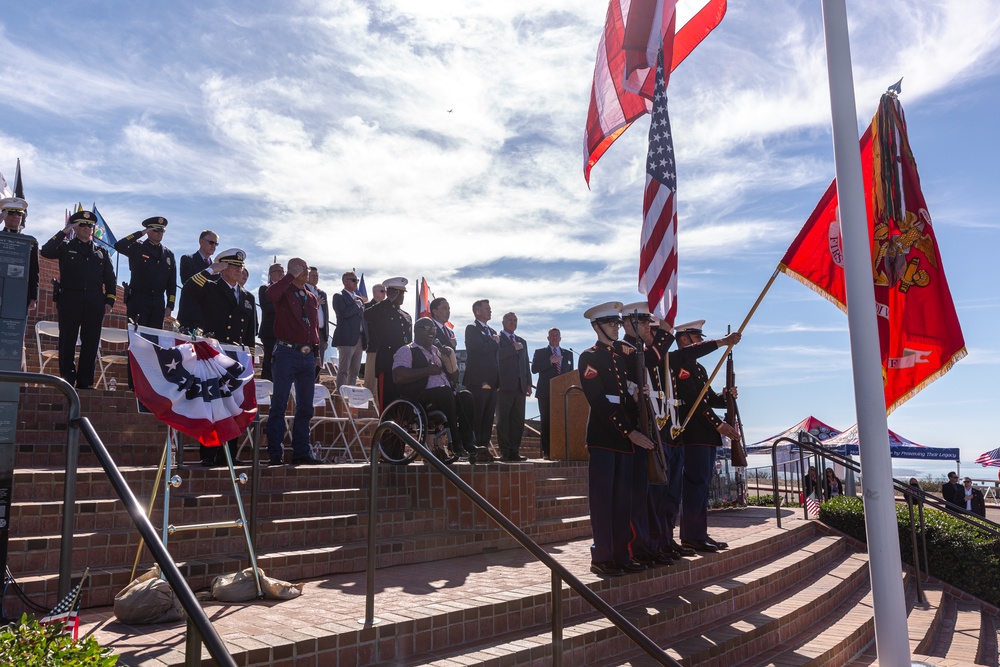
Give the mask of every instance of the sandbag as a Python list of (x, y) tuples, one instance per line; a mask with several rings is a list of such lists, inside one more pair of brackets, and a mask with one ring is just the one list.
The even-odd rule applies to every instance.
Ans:
[[(213, 596), (217, 601), (236, 602), (254, 600), (257, 596), (257, 588), (252, 568), (248, 568), (234, 574), (220, 575), (214, 579), (211, 586)], [(267, 577), (262, 570), (258, 569), (261, 580), (262, 591), (267, 599), (287, 600), (299, 597), (302, 593), (304, 584), (295, 584)]]
[(118, 593), (114, 599), (114, 615), (120, 622), (130, 624), (150, 624), (176, 621), (184, 618), (183, 607), (167, 581), (160, 579), (160, 570), (157, 564), (152, 569), (138, 577)]

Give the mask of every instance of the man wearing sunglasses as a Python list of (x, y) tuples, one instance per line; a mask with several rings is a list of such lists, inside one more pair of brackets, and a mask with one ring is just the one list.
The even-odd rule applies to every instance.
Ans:
[(332, 297), (333, 310), (336, 316), (336, 326), (333, 333), (333, 345), (338, 349), (338, 372), (336, 380), (338, 389), (345, 384), (352, 385), (356, 383), (360, 368), (363, 353), (367, 346), (367, 329), (364, 316), (366, 298), (357, 293), (359, 280), (355, 272), (349, 271), (342, 275), (343, 289)]
[[(40, 252), (43, 257), (59, 261), (60, 285), (56, 294), (59, 325), (59, 358), (60, 376), (78, 389), (93, 389), (96, 360), (103, 319), (113, 308), (116, 292), (116, 279), (108, 251), (92, 240), (96, 216), (91, 211), (79, 211), (70, 217), (66, 227), (58, 232), (43, 245)], [(79, 364), (74, 363), (76, 342), (80, 338)], [(70, 230), (74, 231), (74, 239), (66, 240)]]
[(128, 319), (142, 326), (162, 328), (164, 318), (169, 317), (174, 307), (176, 295), (176, 264), (173, 253), (162, 242), (168, 220), (161, 216), (154, 216), (142, 221), (142, 229), (123, 238), (115, 244), (115, 250), (128, 257), (131, 276), (126, 307)]
[[(181, 289), (181, 295), (177, 319), (183, 330), (192, 331), (203, 327), (201, 310), (195, 298), (188, 294), (195, 288), (188, 285), (191, 277), (211, 267), (213, 263), (212, 257), (216, 252), (219, 242), (219, 236), (211, 230), (203, 230), (199, 236), (199, 250), (189, 255), (182, 255), (179, 264), (179, 273)], [(211, 280), (218, 280), (218, 276), (213, 276)]]
[[(3, 224), (0, 232), (12, 234), (23, 234), (24, 220), (28, 203), (23, 199), (16, 197), (11, 197), (0, 200), (0, 212)], [(37, 242), (31, 237), (26, 238), (32, 238), (33, 244), (30, 252), (28, 281), (27, 310), (34, 310), (37, 299), (39, 274), (38, 249)]]

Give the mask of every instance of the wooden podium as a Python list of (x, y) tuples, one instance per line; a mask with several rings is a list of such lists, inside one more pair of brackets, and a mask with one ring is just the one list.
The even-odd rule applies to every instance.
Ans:
[[(589, 404), (581, 389), (579, 371), (575, 370), (553, 377), (550, 382), (550, 460), (589, 461), (589, 454), (585, 443), (587, 422), (589, 417)], [(566, 426), (568, 420), (568, 432), (569, 438), (568, 459), (566, 445)], [(567, 392), (573, 386), (578, 387), (569, 392), (568, 414), (565, 399)]]

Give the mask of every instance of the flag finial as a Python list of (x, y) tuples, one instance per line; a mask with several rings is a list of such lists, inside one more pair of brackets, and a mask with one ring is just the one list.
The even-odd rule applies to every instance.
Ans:
[(901, 83), (904, 78), (900, 78), (897, 82), (888, 87), (886, 93), (895, 96), (901, 94)]

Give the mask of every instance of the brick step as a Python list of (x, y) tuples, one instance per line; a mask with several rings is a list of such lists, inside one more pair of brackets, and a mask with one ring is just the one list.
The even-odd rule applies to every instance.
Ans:
[[(285, 549), (306, 550), (324, 545), (350, 543), (367, 538), (367, 515), (353, 513), (341, 515), (276, 518), (259, 521), (257, 532), (257, 548), (262, 551)], [(140, 542), (140, 535), (132, 528), (94, 532), (76, 532), (73, 548), (73, 567), (107, 567), (129, 562)], [(168, 539), (174, 558), (187, 559), (212, 556), (240, 550), (246, 545), (243, 530), (235, 527), (223, 527), (179, 532)], [(8, 551), (9, 568), (16, 573), (58, 571), (60, 534), (10, 537)], [(436, 510), (380, 511), (378, 521), (379, 537), (402, 538), (444, 530), (441, 512)], [(213, 521), (235, 521), (240, 517), (234, 505), (228, 513), (219, 513)], [(178, 526), (187, 525), (172, 515), (171, 522)]]
[(996, 647), (997, 633), (994, 619), (988, 614), (984, 614), (981, 605), (978, 601), (958, 599), (951, 595), (946, 595), (943, 607), (947, 616), (940, 628), (932, 645), (929, 655), (970, 664), (997, 666), (997, 652)]
[[(769, 597), (803, 580), (803, 575), (826, 567), (831, 560), (839, 562), (846, 559), (844, 541), (836, 538), (820, 537), (798, 542), (802, 548), (792, 550), (773, 563), (758, 564), (724, 582), (685, 587), (678, 582), (704, 578), (698, 569), (711, 569), (712, 557), (686, 559), (673, 566), (663, 567), (609, 581), (586, 579), (588, 585), (645, 632), (654, 627), (663, 627), (671, 638), (687, 624), (711, 625), (715, 617), (727, 615), (746, 601)], [(544, 587), (537, 587), (521, 600), (522, 617), (538, 619), (533, 626), (519, 627), (501, 626), (499, 635), (495, 632), (472, 636), (467, 625), (463, 645), (456, 651), (435, 651), (433, 655), (412, 656), (408, 660), (387, 662), (382, 655), (380, 665), (427, 665), (548, 664), (551, 660), (551, 640), (549, 598)], [(593, 665), (606, 658), (610, 646), (624, 642), (620, 649), (625, 651), (635, 646), (606, 619), (598, 615), (566, 586), (563, 591), (564, 635), (564, 664)], [(488, 614), (481, 607), (477, 615), (481, 622)], [(804, 536), (792, 537), (792, 545)]]
[(540, 470), (536, 477), (536, 489), (539, 496), (574, 495), (588, 495), (588, 480), (586, 468), (581, 468), (579, 477), (568, 477), (554, 476), (550, 477), (547, 471)]
[(587, 495), (568, 495), (563, 496), (537, 497), (536, 502), (536, 518), (540, 520), (547, 519), (560, 518), (570, 514), (576, 515), (589, 513), (589, 504)]
[[(367, 511), (368, 501), (367, 489), (333, 489), (263, 492), (258, 499), (258, 517), (263, 519), (313, 516)], [(211, 494), (198, 494), (178, 493), (175, 489), (171, 495), (171, 521), (185, 524), (209, 522), (238, 511), (230, 486), (229, 493)], [(61, 532), (63, 503), (59, 501), (32, 501), (14, 504), (12, 508), (11, 536), (32, 536)], [(119, 500), (103, 499), (99, 500), (80, 500), (76, 502), (75, 530), (79, 532), (133, 528), (134, 524), (123, 505)], [(409, 509), (411, 504), (410, 494), (391, 489), (379, 493), (378, 506), (380, 511)], [(162, 525), (162, 492), (150, 517), (154, 525)], [(249, 513), (249, 490), (241, 486), (244, 511)], [(147, 497), (141, 500), (145, 509), (148, 503)]]

